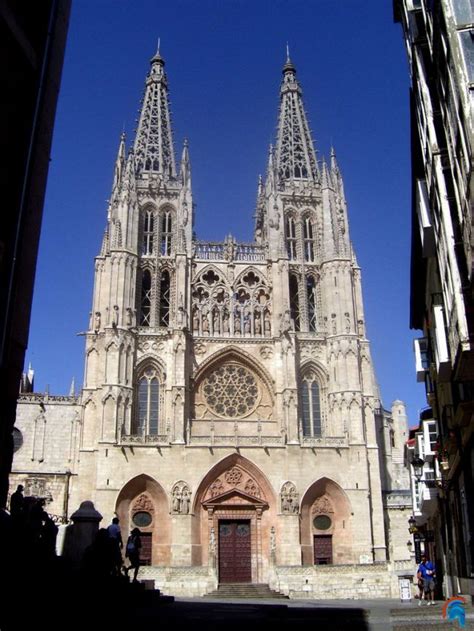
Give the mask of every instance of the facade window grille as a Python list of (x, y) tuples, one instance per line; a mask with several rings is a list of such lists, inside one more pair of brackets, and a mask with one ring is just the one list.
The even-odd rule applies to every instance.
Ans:
[(170, 256), (172, 253), (172, 217), (170, 211), (164, 211), (161, 222), (161, 256)]
[(290, 275), (289, 280), (290, 311), (291, 317), (294, 323), (295, 331), (300, 331), (300, 316), (299, 303), (298, 280), (295, 275)]
[(295, 260), (297, 256), (296, 241), (296, 229), (295, 222), (294, 218), (290, 216), (286, 220), (286, 236), (287, 252), (289, 260)]
[(302, 387), (302, 424), (304, 437), (320, 437), (322, 434), (321, 411), (320, 388), (315, 376), (311, 373), (310, 375), (304, 377)]
[(315, 280), (312, 276), (308, 276), (306, 284), (307, 293), (308, 315), (308, 321), (309, 331), (316, 332), (317, 328), (316, 307), (316, 285)]
[(309, 217), (304, 220), (303, 228), (304, 232), (304, 251), (305, 261), (310, 262), (314, 262), (314, 245), (313, 226)]
[(151, 275), (149, 270), (144, 270), (142, 274), (141, 298), (140, 319), (140, 326), (150, 326), (151, 324), (151, 279)]
[(170, 305), (170, 273), (166, 270), (161, 273), (160, 294), (160, 317), (159, 322), (162, 327), (169, 327)]
[(146, 210), (144, 217), (143, 240), (143, 249), (142, 254), (146, 256), (153, 254), (154, 236), (154, 213), (150, 210)]
[(133, 431), (134, 435), (157, 435), (158, 433), (160, 410), (160, 385), (157, 373), (153, 368), (148, 368), (139, 379), (137, 389), (137, 407), (135, 421)]

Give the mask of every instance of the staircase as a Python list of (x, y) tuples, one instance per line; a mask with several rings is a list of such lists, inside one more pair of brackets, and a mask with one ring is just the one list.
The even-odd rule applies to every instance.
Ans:
[(270, 589), (270, 587), (266, 584), (229, 583), (219, 584), (218, 589), (205, 595), (204, 598), (221, 599), (286, 599), (289, 597)]

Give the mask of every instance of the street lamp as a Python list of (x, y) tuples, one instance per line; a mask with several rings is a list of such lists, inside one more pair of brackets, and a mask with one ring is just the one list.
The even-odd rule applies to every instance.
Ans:
[(409, 532), (412, 534), (416, 532), (417, 532), (418, 529), (416, 523), (416, 519), (413, 514), (409, 519), (408, 521), (409, 525)]
[(413, 469), (414, 475), (418, 482), (420, 481), (423, 475), (423, 472), (424, 462), (421, 458), (417, 457), (419, 458), (414, 458), (411, 462)]

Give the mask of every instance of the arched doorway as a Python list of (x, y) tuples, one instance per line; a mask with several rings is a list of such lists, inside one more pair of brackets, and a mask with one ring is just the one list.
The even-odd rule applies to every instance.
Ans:
[(123, 536), (125, 540), (132, 528), (138, 527), (142, 534), (142, 544), (141, 559), (143, 564), (156, 565), (168, 565), (171, 558), (171, 528), (168, 502), (165, 492), (158, 482), (146, 474), (142, 474), (129, 481), (121, 490), (116, 501), (116, 512), (119, 518)]
[(264, 582), (267, 578), (270, 553), (270, 532), (275, 520), (275, 496), (270, 484), (258, 467), (238, 454), (232, 454), (211, 469), (200, 484), (195, 498), (194, 511), (196, 522), (193, 532), (193, 547), (200, 550), (201, 563), (215, 568), (220, 583), (255, 583)]
[(325, 565), (354, 563), (352, 547), (352, 531), (350, 502), (343, 490), (337, 483), (327, 478), (321, 478), (310, 486), (304, 495), (301, 505), (301, 537), (303, 565)]

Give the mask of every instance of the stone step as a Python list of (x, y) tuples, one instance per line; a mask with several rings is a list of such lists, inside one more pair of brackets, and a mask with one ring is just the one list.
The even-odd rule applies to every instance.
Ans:
[(219, 584), (218, 589), (208, 593), (205, 597), (209, 598), (236, 599), (286, 599), (289, 597), (270, 589), (269, 585), (265, 584), (228, 583)]

